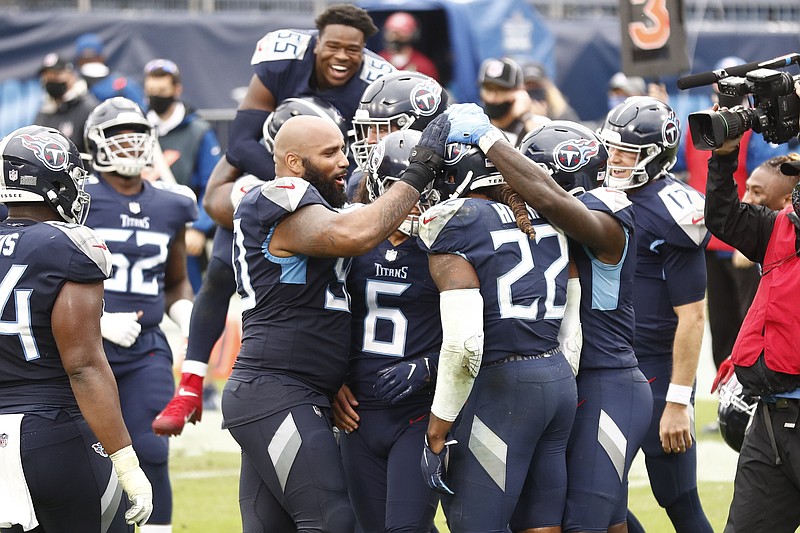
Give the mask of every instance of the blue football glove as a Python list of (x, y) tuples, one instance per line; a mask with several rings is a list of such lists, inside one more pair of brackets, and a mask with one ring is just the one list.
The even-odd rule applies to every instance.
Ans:
[(419, 142), (411, 151), (409, 158), (409, 165), (405, 172), (401, 174), (399, 180), (412, 186), (421, 193), (425, 190), (428, 184), (434, 180), (444, 167), (444, 153), (450, 126), (448, 118), (442, 114), (432, 120), (424, 129)]
[(480, 138), (488, 132), (496, 128), (491, 124), (488, 117), (478, 105), (473, 103), (466, 104), (455, 104), (449, 107), (445, 112), (450, 123), (450, 131), (447, 140), (449, 142), (458, 142), (468, 144), (477, 145)]
[(421, 357), (404, 361), (381, 370), (377, 373), (379, 377), (373, 387), (374, 393), (377, 398), (389, 403), (396, 404), (412, 394), (428, 386), (434, 379), (436, 370), (435, 365), (428, 357)]
[(437, 454), (431, 451), (426, 434), (421, 467), (426, 484), (434, 491), (444, 494), (452, 495), (455, 493), (445, 484), (446, 472), (446, 465), (448, 460), (449, 450), (449, 446), (457, 444), (456, 440), (449, 438), (446, 441), (442, 450)]

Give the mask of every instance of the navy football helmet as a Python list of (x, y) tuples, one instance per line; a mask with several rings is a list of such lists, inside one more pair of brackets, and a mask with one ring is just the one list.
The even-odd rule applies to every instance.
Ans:
[[(396, 182), (409, 165), (409, 158), (412, 150), (419, 142), (422, 133), (414, 130), (400, 130), (392, 133), (383, 138), (375, 147), (371, 154), (366, 175), (366, 191), (370, 202), (374, 202), (378, 197), (385, 193), (392, 184)], [(439, 193), (429, 184), (421, 194), (417, 207), (420, 213), (439, 201)], [(409, 214), (403, 224), (398, 229), (407, 235), (418, 235), (418, 215)]]
[(155, 130), (136, 103), (124, 97), (115, 97), (106, 100), (99, 104), (88, 117), (84, 130), (85, 145), (92, 157), (93, 167), (99, 172), (113, 172), (125, 177), (134, 177), (147, 167), (152, 166), (156, 140)]
[(0, 202), (8, 204), (18, 202), (46, 202), (64, 222), (83, 224), (89, 211), (90, 195), (84, 191), (85, 179), (88, 174), (84, 167), (78, 150), (72, 141), (55, 129), (34, 125), (20, 128), (10, 133), (0, 141), (0, 152), (2, 159), (2, 184), (0, 184)]
[(274, 142), (278, 131), (289, 118), (300, 115), (308, 115), (331, 119), (342, 132), (344, 138), (347, 139), (347, 125), (346, 121), (337, 108), (328, 102), (316, 96), (303, 96), (284, 99), (265, 121), (262, 130), (265, 145), (270, 152), (274, 154)]
[(398, 71), (384, 76), (372, 82), (364, 91), (352, 122), (354, 127), (354, 140), (352, 148), (356, 162), (362, 170), (366, 170), (372, 148), (384, 137), (393, 131), (409, 129), (421, 131), (437, 116), (447, 108), (449, 100), (448, 94), (437, 81), (421, 73), (409, 71)]
[(471, 191), (485, 187), (504, 184), (505, 180), (493, 164), (477, 146), (460, 143), (448, 143), (445, 148), (445, 163), (443, 175), (434, 180), (434, 188), (438, 191), (442, 201), (465, 196)]
[[(640, 186), (667, 173), (676, 161), (681, 133), (679, 121), (671, 107), (658, 99), (645, 96), (637, 96), (628, 98), (609, 112), (599, 134), (609, 152), (609, 157), (607, 186), (619, 189), (628, 189)], [(612, 149), (637, 153), (637, 158), (633, 166), (619, 166), (614, 164)], [(616, 177), (617, 172), (629, 174), (624, 177)]]
[(744, 395), (742, 386), (734, 373), (729, 381), (721, 386), (719, 393), (718, 420), (720, 432), (726, 443), (735, 451), (740, 452), (746, 431), (750, 424), (757, 407), (758, 398)]
[(569, 121), (552, 121), (527, 134), (523, 139), (519, 148), (524, 155), (545, 169), (561, 187), (568, 191), (581, 189), (584, 191), (593, 189), (603, 184), (606, 176), (608, 153), (601, 140), (591, 130), (580, 124)]

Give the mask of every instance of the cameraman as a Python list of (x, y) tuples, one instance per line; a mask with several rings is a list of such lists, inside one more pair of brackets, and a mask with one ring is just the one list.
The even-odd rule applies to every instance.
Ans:
[[(731, 361), (746, 393), (761, 397), (751, 426), (746, 432), (738, 463), (733, 496), (725, 532), (780, 531), (794, 532), (800, 523), (800, 439), (795, 425), (800, 417), (800, 358), (794, 340), (800, 328), (800, 301), (796, 297), (800, 290), (800, 187), (795, 187), (792, 205), (776, 212), (764, 206), (744, 204), (739, 201), (733, 176), (736, 170), (740, 138), (727, 141), (713, 153), (708, 165), (705, 215), (707, 228), (717, 237), (739, 250), (752, 261), (763, 264), (763, 274), (753, 303), (745, 318), (733, 349)], [(800, 162), (794, 161), (781, 165), (784, 175), (800, 174)], [(725, 379), (726, 365), (722, 365), (717, 380)], [(794, 87), (800, 98), (800, 82)]]

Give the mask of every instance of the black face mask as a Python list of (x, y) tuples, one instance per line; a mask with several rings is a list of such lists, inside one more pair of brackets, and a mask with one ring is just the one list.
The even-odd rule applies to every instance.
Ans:
[(398, 52), (405, 47), (412, 44), (410, 41), (404, 41), (397, 40), (393, 41), (386, 41), (385, 43), (387, 51), (394, 52)]
[(44, 86), (45, 90), (52, 98), (57, 100), (63, 97), (67, 91), (67, 82), (52, 82), (46, 82)]
[(149, 106), (156, 114), (160, 115), (166, 112), (167, 110), (176, 100), (175, 95), (166, 97), (162, 96), (148, 96)]
[(503, 117), (508, 114), (513, 104), (512, 100), (507, 102), (489, 104), (491, 103), (484, 103), (484, 109), (487, 116), (491, 119), (495, 119)]

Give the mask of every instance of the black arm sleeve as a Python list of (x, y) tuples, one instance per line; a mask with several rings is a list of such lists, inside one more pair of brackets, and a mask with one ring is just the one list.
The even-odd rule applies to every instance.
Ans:
[(738, 150), (728, 155), (713, 154), (708, 164), (708, 176), (706, 192), (705, 215), (706, 226), (711, 233), (724, 242), (734, 247), (752, 261), (762, 263), (778, 212), (765, 207), (740, 202), (735, 181), (733, 175), (737, 168)]
[(226, 153), (227, 160), (234, 166), (246, 173), (250, 173), (263, 180), (267, 181), (273, 179), (275, 175), (273, 155), (259, 142), (263, 135), (262, 127), (270, 112), (260, 110), (250, 109), (248, 110), (239, 110), (229, 130), (228, 149)]

